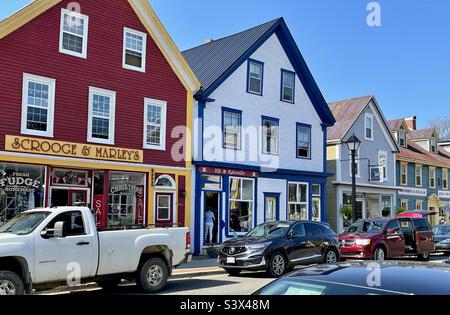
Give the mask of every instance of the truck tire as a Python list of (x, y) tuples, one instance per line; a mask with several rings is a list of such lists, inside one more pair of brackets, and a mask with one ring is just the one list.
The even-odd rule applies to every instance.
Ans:
[(164, 289), (167, 283), (169, 274), (167, 263), (161, 258), (157, 257), (153, 257), (146, 261), (138, 270), (136, 282), (139, 288), (148, 293), (155, 293), (159, 292)]
[(100, 279), (96, 281), (97, 285), (103, 289), (105, 291), (110, 291), (117, 287), (121, 282), (121, 279), (117, 277), (110, 277), (112, 278), (108, 278)]
[(16, 273), (9, 271), (0, 271), (0, 295), (24, 295), (24, 285), (22, 280)]

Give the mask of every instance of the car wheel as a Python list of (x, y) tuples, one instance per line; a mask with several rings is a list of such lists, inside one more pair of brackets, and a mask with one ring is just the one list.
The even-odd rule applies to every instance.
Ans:
[(8, 271), (1, 271), (0, 274), (0, 295), (24, 295), (24, 285), (22, 280), (16, 273)]
[(271, 257), (267, 268), (267, 272), (271, 277), (276, 278), (283, 276), (286, 272), (288, 267), (287, 261), (285, 257), (282, 253), (278, 252), (275, 252)]
[(225, 269), (226, 272), (231, 276), (238, 276), (241, 272), (241, 270), (239, 269)]
[(327, 264), (330, 264), (338, 262), (339, 258), (338, 257), (337, 251), (332, 248), (329, 248), (325, 253), (324, 257), (324, 261), (323, 262)]
[(430, 255), (429, 253), (425, 253), (423, 254), (419, 254), (418, 256), (418, 260), (423, 261), (428, 261), (430, 259)]
[(136, 281), (139, 288), (148, 293), (156, 293), (162, 290), (166, 286), (168, 278), (168, 267), (166, 262), (162, 259), (158, 257), (151, 258), (141, 266), (138, 272)]
[(375, 249), (374, 256), (374, 260), (377, 261), (384, 261), (386, 258), (386, 252), (383, 247), (378, 247)]
[(121, 282), (121, 279), (116, 277), (112, 277), (110, 278), (106, 278), (96, 281), (97, 285), (103, 289), (105, 291), (110, 291), (117, 287)]

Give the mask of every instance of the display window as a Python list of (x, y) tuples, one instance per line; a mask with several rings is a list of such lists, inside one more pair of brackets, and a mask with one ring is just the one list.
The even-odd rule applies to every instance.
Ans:
[(89, 172), (81, 170), (81, 171), (62, 169), (54, 169), (51, 174), (52, 176), (52, 185), (57, 186), (63, 186), (84, 187), (89, 187)]
[(229, 231), (232, 233), (248, 233), (253, 227), (252, 221), (253, 219), (253, 213), (255, 196), (254, 189), (254, 179), (236, 178), (230, 177), (229, 194)]
[(288, 193), (289, 195), (288, 203), (289, 207), (289, 220), (297, 221), (302, 220), (308, 220), (309, 214), (309, 209), (308, 184), (304, 183), (289, 183)]

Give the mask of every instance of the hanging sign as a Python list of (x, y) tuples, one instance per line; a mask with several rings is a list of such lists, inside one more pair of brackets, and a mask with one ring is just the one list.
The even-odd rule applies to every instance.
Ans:
[(372, 166), (370, 169), (370, 182), (381, 182), (381, 168), (378, 166)]

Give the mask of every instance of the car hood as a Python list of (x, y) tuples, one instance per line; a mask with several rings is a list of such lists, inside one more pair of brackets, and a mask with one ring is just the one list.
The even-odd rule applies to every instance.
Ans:
[(223, 243), (224, 246), (233, 246), (237, 247), (241, 246), (261, 244), (271, 242), (275, 240), (277, 238), (271, 237), (243, 237), (241, 238), (240, 238), (229, 240)]
[(346, 234), (344, 233), (339, 235), (339, 240), (347, 240), (366, 239), (371, 239), (378, 235), (380, 233), (356, 233)]

